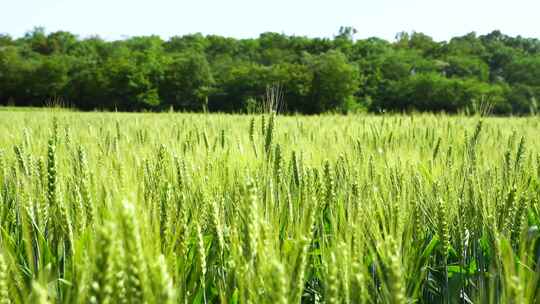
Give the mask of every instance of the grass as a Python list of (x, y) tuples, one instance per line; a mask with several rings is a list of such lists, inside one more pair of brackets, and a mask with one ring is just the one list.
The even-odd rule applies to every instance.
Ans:
[(0, 112), (0, 291), (0, 303), (448, 303), (535, 303), (538, 299), (540, 156), (538, 118), (488, 118), (435, 115), (397, 116), (244, 116), (213, 114), (145, 114), (54, 112), (48, 111), (14, 112)]

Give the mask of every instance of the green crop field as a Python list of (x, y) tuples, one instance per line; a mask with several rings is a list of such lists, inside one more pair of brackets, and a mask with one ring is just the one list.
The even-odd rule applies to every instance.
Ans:
[(498, 118), (434, 115), (396, 116), (351, 115), (297, 116), (266, 115), (81, 113), (77, 112), (37, 110), (17, 112), (0, 110), (0, 303), (534, 303), (539, 300), (540, 216), (540, 121), (536, 118)]

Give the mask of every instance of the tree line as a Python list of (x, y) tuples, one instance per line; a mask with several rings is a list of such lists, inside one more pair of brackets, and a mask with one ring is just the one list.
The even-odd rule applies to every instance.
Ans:
[(399, 33), (392, 42), (377, 38), (354, 40), (355, 29), (343, 26), (334, 38), (312, 38), (267, 32), (254, 39), (236, 39), (213, 35), (189, 34), (164, 40), (157, 36), (144, 36), (115, 41), (106, 41), (98, 37), (81, 38), (66, 31), (48, 33), (39, 27), (16, 39), (8, 35), (0, 35), (0, 105), (41, 106), (60, 101), (81, 110), (155, 111), (169, 109), (193, 111), (249, 112), (260, 106), (268, 86), (277, 85), (282, 89), (284, 111), (312, 114), (334, 111), (338, 112), (367, 111), (373, 112), (442, 111), (452, 113), (488, 109), (495, 114), (536, 114), (540, 92), (540, 43), (538, 39), (508, 36), (498, 31), (478, 36), (475, 32), (439, 43), (423, 33)]

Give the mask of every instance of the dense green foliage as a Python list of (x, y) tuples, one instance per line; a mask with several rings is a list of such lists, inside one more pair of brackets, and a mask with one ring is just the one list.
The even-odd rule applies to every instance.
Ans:
[(540, 126), (538, 118), (488, 118), (436, 115), (400, 116), (300, 116), (150, 113), (0, 112), (0, 170), (0, 303), (447, 303), (537, 303), (540, 298), (540, 200), (540, 144), (536, 140)]
[(266, 32), (256, 39), (237, 39), (196, 34), (174, 37), (164, 41), (157, 36), (135, 37), (120, 41), (107, 42), (96, 37), (81, 39), (68, 32), (47, 33), (41, 28), (37, 28), (18, 40), (0, 34), (0, 105), (39, 106), (59, 101), (82, 110), (104, 109), (111, 110), (160, 110), (172, 108), (185, 111), (247, 112), (264, 94), (267, 86), (277, 85), (283, 88), (285, 104), (283, 109), (289, 112), (318, 113), (329, 111), (443, 111), (447, 112), (476, 111), (480, 108), (488, 108), (496, 114), (528, 114), (537, 112), (540, 93), (540, 40), (506, 36), (497, 31), (479, 37), (473, 33), (444, 42), (436, 42), (422, 33), (400, 33), (392, 43), (376, 38), (353, 40), (353, 28), (342, 28), (334, 39), (317, 39)]

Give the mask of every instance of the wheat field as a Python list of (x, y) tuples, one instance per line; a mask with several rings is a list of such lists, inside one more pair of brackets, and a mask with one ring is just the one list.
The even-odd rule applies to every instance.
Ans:
[(272, 115), (84, 113), (46, 110), (27, 112), (0, 111), (0, 303), (538, 303), (539, 297), (540, 146), (538, 118), (501, 118), (429, 115), (280, 116)]

